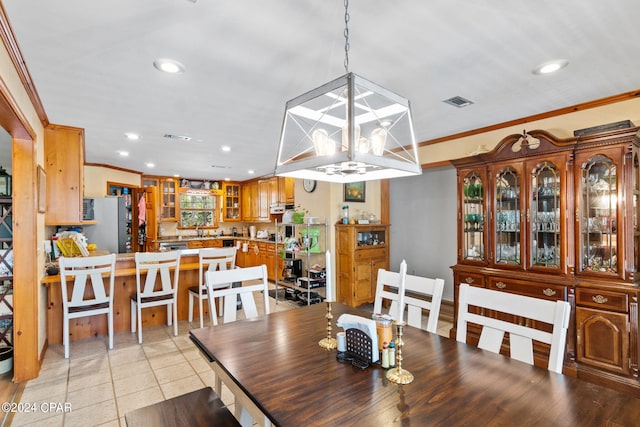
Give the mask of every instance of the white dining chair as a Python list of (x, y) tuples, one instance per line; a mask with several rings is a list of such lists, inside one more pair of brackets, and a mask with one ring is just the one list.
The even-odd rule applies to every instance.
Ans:
[[(138, 342), (142, 344), (142, 309), (144, 308), (167, 305), (167, 325), (174, 325), (174, 335), (178, 336), (177, 301), (177, 297), (180, 257), (180, 251), (171, 251), (169, 252), (142, 252), (135, 253), (136, 273), (136, 293), (131, 295), (131, 332), (138, 332)], [(173, 269), (173, 281), (170, 275)]]
[[(530, 364), (534, 364), (533, 351), (533, 341), (539, 341), (550, 345), (548, 369), (558, 373), (562, 373), (565, 346), (571, 308), (569, 303), (564, 301), (553, 301), (471, 286), (463, 282), (459, 288), (459, 300), (457, 330), (457, 341), (466, 343), (467, 335), (467, 324), (471, 323), (483, 326), (477, 347), (499, 354), (502, 345), (505, 332), (509, 333), (510, 357)], [(552, 332), (547, 332), (524, 325), (509, 322), (485, 315), (486, 312), (499, 312), (553, 325)], [(470, 306), (480, 308), (470, 310)]]
[[(215, 305), (215, 298), (224, 298), (222, 323), (236, 322), (238, 310), (236, 304), (239, 295), (242, 303), (242, 310), (246, 320), (260, 315), (254, 297), (254, 292), (262, 293), (263, 311), (265, 315), (270, 313), (268, 287), (267, 267), (264, 265), (230, 270), (206, 271), (205, 276), (205, 282), (207, 287), (210, 317), (212, 326), (218, 325), (218, 317)], [(253, 419), (260, 419), (264, 415), (258, 412), (251, 413), (246, 409), (256, 407), (248, 399), (245, 393), (229, 378), (224, 377), (225, 383), (235, 397), (235, 414), (241, 425), (246, 426), (253, 426)], [(220, 394), (223, 380), (220, 376), (216, 374), (216, 391)], [(228, 288), (220, 288), (223, 284), (241, 282), (243, 286)]]
[[(405, 293), (404, 302), (407, 312), (407, 322), (409, 326), (425, 329), (429, 332), (437, 333), (437, 328), (444, 287), (444, 280), (438, 278), (434, 279), (413, 275), (405, 275)], [(400, 273), (392, 272), (379, 268), (374, 307), (374, 313), (383, 313), (383, 300), (390, 300), (389, 314), (396, 320), (398, 311), (399, 290), (401, 277)], [(426, 313), (427, 319), (426, 328), (423, 327), (423, 317)]]
[[(113, 349), (113, 304), (116, 254), (85, 257), (59, 257), (59, 263), (61, 282), (63, 313), (63, 335), (64, 357), (69, 359), (69, 326), (71, 319), (102, 314), (107, 314), (109, 349)], [(71, 299), (68, 295), (67, 283), (73, 276)], [(92, 290), (87, 292), (88, 281)]]
[[(263, 306), (264, 314), (270, 314), (268, 287), (267, 268), (264, 264), (259, 266), (243, 268), (238, 268), (230, 270), (207, 271), (205, 274), (205, 282), (207, 287), (211, 325), (218, 325), (218, 317), (215, 305), (215, 298), (223, 298), (223, 324), (237, 320), (237, 312), (242, 311), (246, 319), (260, 315), (257, 308), (254, 297), (254, 292), (262, 292)], [(223, 285), (235, 282), (241, 282), (243, 286), (228, 288), (219, 288)], [(239, 295), (242, 305), (241, 310), (238, 310), (236, 302)]]
[[(226, 270), (235, 268), (236, 252), (236, 247), (227, 247), (223, 248), (204, 248), (199, 250), (199, 281), (198, 285), (188, 287), (189, 300), (188, 311), (188, 318), (189, 322), (193, 322), (193, 313), (194, 303), (197, 298), (198, 306), (200, 321), (200, 328), (204, 327), (203, 316), (203, 300), (208, 299), (207, 287), (205, 283), (204, 276), (206, 271)], [(231, 287), (231, 283), (225, 283), (216, 288), (226, 288)]]

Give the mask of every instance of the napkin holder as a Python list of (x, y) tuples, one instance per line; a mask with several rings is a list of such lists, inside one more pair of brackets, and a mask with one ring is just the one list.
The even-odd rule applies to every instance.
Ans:
[(338, 352), (337, 359), (341, 361), (350, 361), (355, 366), (361, 369), (365, 369), (372, 364), (372, 340), (366, 332), (356, 328), (346, 329), (346, 352)]

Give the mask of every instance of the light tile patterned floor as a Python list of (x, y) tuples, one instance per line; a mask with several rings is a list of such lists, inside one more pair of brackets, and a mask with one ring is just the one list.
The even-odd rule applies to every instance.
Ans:
[[(53, 345), (47, 350), (39, 378), (27, 383), (20, 399), (21, 404), (30, 404), (34, 411), (14, 414), (11, 426), (87, 426), (92, 425), (125, 427), (124, 413), (207, 386), (214, 387), (215, 375), (188, 337), (188, 331), (200, 325), (181, 321), (179, 325), (179, 336), (173, 336), (173, 327), (159, 326), (143, 329), (143, 345), (137, 344), (137, 335), (128, 332), (116, 334), (113, 350), (108, 351), (106, 338), (102, 337), (72, 342), (69, 359), (64, 359), (63, 345)], [(272, 312), (290, 309), (297, 306), (287, 301), (281, 301), (277, 304), (270, 298)], [(228, 390), (223, 387), (222, 400), (232, 406), (233, 398)], [(59, 412), (64, 408), (48, 407), (49, 403), (70, 405), (71, 411)], [(451, 325), (442, 323), (439, 329), (447, 333)]]

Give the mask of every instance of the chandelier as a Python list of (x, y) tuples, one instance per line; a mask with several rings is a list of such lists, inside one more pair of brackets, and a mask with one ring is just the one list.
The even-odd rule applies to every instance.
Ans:
[(422, 174), (418, 157), (409, 101), (393, 92), (349, 71), (348, 0), (345, 0), (345, 75), (297, 97), (287, 102), (279, 144), (275, 175), (342, 183), (391, 178)]

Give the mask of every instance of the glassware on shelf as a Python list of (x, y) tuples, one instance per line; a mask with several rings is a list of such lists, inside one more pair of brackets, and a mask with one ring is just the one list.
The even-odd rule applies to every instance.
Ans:
[(597, 155), (587, 161), (582, 170), (581, 181), (582, 185), (580, 197), (583, 208), (580, 219), (581, 223), (580, 232), (581, 267), (582, 271), (618, 273), (617, 260), (617, 179), (616, 166), (607, 156)]
[(463, 198), (462, 202), (463, 216), (462, 232), (465, 249), (463, 255), (464, 259), (475, 261), (482, 261), (484, 258), (484, 224), (485, 218), (484, 205), (485, 187), (482, 178), (475, 173), (471, 173), (463, 179)]

